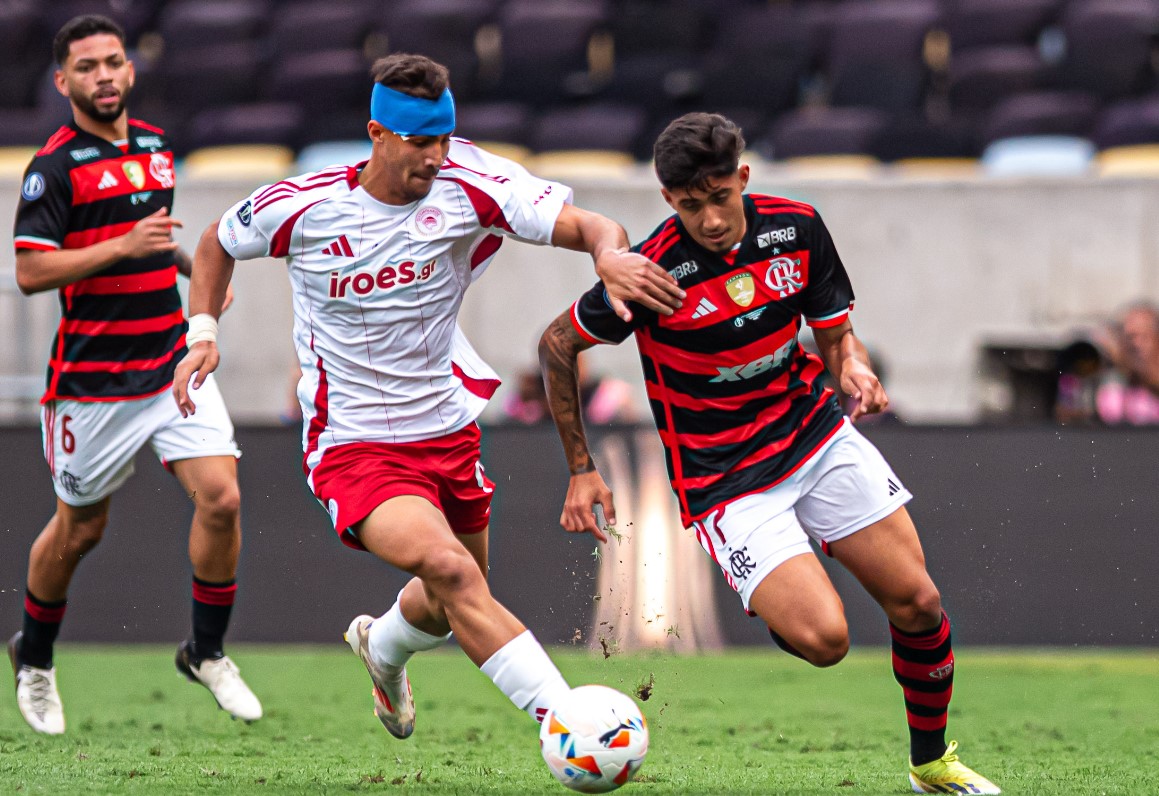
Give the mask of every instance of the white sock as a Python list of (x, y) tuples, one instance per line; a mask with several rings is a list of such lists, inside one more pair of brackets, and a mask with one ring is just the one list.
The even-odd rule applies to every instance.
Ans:
[(381, 665), (404, 666), (415, 652), (437, 648), (447, 642), (452, 634), (437, 636), (429, 634), (416, 628), (408, 622), (402, 614), (397, 601), (384, 615), (374, 620), (369, 631), (369, 649), (374, 660)]
[(515, 705), (540, 722), (552, 704), (570, 689), (559, 671), (530, 631), (524, 631), (495, 652), (480, 668)]

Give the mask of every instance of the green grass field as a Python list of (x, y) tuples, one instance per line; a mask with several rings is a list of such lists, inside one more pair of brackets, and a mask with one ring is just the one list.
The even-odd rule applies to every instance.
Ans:
[[(69, 730), (63, 738), (38, 737), (23, 724), (11, 695), (0, 706), (0, 793), (52, 794), (151, 793), (318, 793), (377, 792), (559, 794), (567, 792), (550, 777), (539, 756), (536, 725), (512, 707), (459, 652), (451, 650), (422, 655), (410, 668), (419, 713), (416, 734), (403, 743), (388, 736), (372, 715), (369, 680), (354, 657), (337, 643), (334, 648), (236, 647), (233, 656), (265, 704), (266, 718), (250, 726), (228, 720), (204, 690), (177, 678), (168, 648), (65, 646), (56, 656)], [(690, 657), (622, 654), (607, 659), (578, 650), (557, 650), (555, 656), (571, 683), (599, 682), (633, 693), (642, 683), (655, 683), (643, 708), (651, 729), (651, 750), (640, 777), (623, 792), (636, 794), (751, 793), (833, 794), (906, 793), (904, 718), (899, 687), (892, 680), (887, 649), (856, 650), (834, 669), (817, 670), (772, 649)], [(949, 737), (960, 739), (962, 759), (1014, 794), (1159, 794), (1159, 652), (996, 651), (960, 649)]]

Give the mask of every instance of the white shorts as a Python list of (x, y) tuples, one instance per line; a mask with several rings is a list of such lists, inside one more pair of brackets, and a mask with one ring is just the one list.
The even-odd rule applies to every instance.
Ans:
[(846, 419), (830, 441), (788, 478), (765, 491), (742, 497), (724, 505), (693, 525), (699, 543), (721, 568), (728, 583), (737, 591), (747, 611), (753, 591), (766, 576), (788, 559), (812, 551), (809, 539), (828, 544), (852, 534), (890, 515), (912, 498), (878, 450)]
[(233, 437), (234, 429), (215, 381), (211, 374), (200, 389), (191, 392), (197, 407), (196, 414), (183, 419), (169, 389), (148, 398), (119, 401), (95, 402), (62, 399), (48, 402), (42, 408), (42, 432), (46, 459), (52, 474), (56, 494), (65, 503), (75, 506), (93, 505), (116, 491), (134, 472), (133, 460), (137, 452), (148, 442), (164, 465), (177, 460), (215, 456), (241, 456)]

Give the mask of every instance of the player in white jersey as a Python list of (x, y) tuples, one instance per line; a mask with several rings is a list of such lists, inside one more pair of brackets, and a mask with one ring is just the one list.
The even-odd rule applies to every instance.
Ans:
[(589, 252), (619, 311), (629, 318), (628, 299), (669, 315), (684, 294), (664, 271), (640, 255), (630, 254), (624, 229), (607, 218), (571, 206), (568, 187), (534, 177), (518, 165), (451, 136), (455, 113), (445, 68), (422, 56), (396, 54), (376, 62), (368, 131), (374, 147), (367, 163), (332, 168), (265, 186), (234, 207), (204, 233), (196, 252), (190, 292), (190, 353), (178, 367), (174, 394), (184, 414), (195, 410), (187, 384), (196, 389), (217, 366), (216, 313), (237, 259), (271, 256), (287, 259), (294, 300), (294, 337), (303, 374), (298, 391), (304, 414), (304, 467), (312, 491), (327, 509), (342, 540), (414, 575), (383, 617), (358, 616), (348, 627), (347, 640), (369, 670), (375, 689), (375, 712), (391, 734), (404, 739), (413, 731), (415, 710), (404, 666), (414, 652), (442, 645), (453, 629), (463, 650), (517, 706), (539, 720), (567, 685), (532, 634), (490, 594), (486, 581), (490, 499), (494, 488), (479, 460), (479, 431), (475, 420), (499, 381), (459, 332), (455, 321), (466, 288), (485, 270), (505, 237)]

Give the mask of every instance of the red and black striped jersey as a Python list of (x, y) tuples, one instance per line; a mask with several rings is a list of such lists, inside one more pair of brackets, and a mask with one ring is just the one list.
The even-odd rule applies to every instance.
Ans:
[(797, 343), (802, 317), (814, 328), (843, 324), (854, 300), (851, 284), (825, 224), (811, 205), (756, 194), (744, 196), (747, 231), (739, 246), (724, 256), (700, 247), (675, 215), (634, 248), (673, 274), (687, 294), (682, 308), (669, 317), (633, 305), (633, 321), (627, 324), (612, 311), (602, 283), (598, 283), (574, 304), (570, 316), (579, 334), (591, 343), (619, 343), (634, 332), (643, 366), (648, 398), (665, 451), (668, 471), (686, 526), (726, 501), (771, 487), (790, 475), (837, 431), (843, 416), (831, 390), (822, 387), (823, 362)]
[[(186, 324), (176, 283), (177, 272), (172, 252), (121, 260), (90, 276), (58, 289), (62, 318), (51, 351), (43, 402), (59, 398), (87, 401), (127, 400), (157, 393), (170, 386), (174, 369), (184, 352)], [(174, 159), (163, 131), (136, 120), (129, 120), (128, 140), (121, 146), (85, 132), (73, 123), (61, 127), (35, 156), (26, 171), (15, 221), (15, 250), (51, 250), (81, 248), (126, 234), (138, 221), (162, 208), (171, 208), (174, 188)]]

